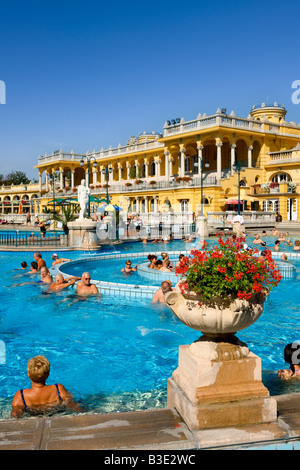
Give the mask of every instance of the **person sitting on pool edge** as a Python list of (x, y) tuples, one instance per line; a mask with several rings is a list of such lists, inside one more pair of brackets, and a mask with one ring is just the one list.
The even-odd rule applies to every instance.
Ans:
[(169, 260), (165, 259), (162, 260), (162, 265), (160, 269), (158, 269), (162, 272), (171, 272), (171, 269), (167, 266), (169, 266)]
[(125, 264), (125, 267), (121, 269), (121, 272), (124, 274), (130, 274), (134, 271), (137, 271), (137, 264), (133, 269), (131, 266), (131, 261), (129, 260), (127, 260)]
[(32, 384), (31, 388), (19, 390), (14, 396), (12, 403), (12, 409), (11, 416), (17, 418), (21, 418), (24, 412), (41, 412), (60, 405), (73, 409), (73, 411), (82, 411), (80, 405), (74, 402), (71, 395), (62, 384), (58, 383), (51, 385), (46, 385), (46, 381), (50, 373), (50, 364), (46, 357), (40, 355), (29, 359), (27, 366), (27, 372)]
[(281, 369), (277, 372), (277, 376), (282, 379), (296, 378), (300, 379), (300, 342), (294, 342), (285, 346), (284, 351), (284, 359), (286, 363), (290, 364), (290, 369)]
[(81, 278), (81, 282), (77, 282), (77, 289), (76, 287), (77, 294), (82, 295), (93, 294), (97, 294), (99, 293), (98, 289), (95, 284), (91, 284), (91, 277), (89, 273), (88, 272), (84, 272)]
[(152, 269), (156, 268), (155, 267), (155, 263), (157, 260), (157, 256), (152, 254), (149, 254), (148, 257), (147, 257), (150, 262), (150, 265), (148, 267)]
[(156, 260), (154, 264), (154, 269), (156, 270), (160, 270), (162, 266), (163, 263), (162, 260)]
[(170, 260), (169, 261), (169, 257), (168, 253), (164, 252), (162, 252), (161, 255), (163, 259), (163, 262), (166, 261), (166, 267), (169, 269), (174, 269), (174, 267)]

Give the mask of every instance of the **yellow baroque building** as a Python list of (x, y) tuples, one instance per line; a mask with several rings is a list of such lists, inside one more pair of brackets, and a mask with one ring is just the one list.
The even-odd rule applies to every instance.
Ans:
[(123, 210), (139, 213), (160, 212), (166, 211), (199, 213), (202, 191), (204, 214), (237, 209), (237, 201), (241, 202), (241, 211), (273, 211), (280, 214), (284, 220), (300, 220), (300, 211), (298, 188), (300, 184), (300, 125), (286, 121), (286, 110), (282, 104), (253, 106), (247, 118), (237, 117), (233, 111), (228, 115), (226, 109), (218, 109), (214, 115), (208, 116), (199, 114), (194, 120), (172, 119), (166, 122), (162, 133), (144, 133), (129, 139), (126, 145), (80, 154), (58, 151), (38, 157), (39, 184), (0, 188), (0, 201), (3, 213), (13, 213), (31, 211), (40, 213), (52, 198), (76, 196), (78, 186), (83, 178), (89, 184), (93, 195), (105, 199), (108, 193), (111, 203), (121, 206)]

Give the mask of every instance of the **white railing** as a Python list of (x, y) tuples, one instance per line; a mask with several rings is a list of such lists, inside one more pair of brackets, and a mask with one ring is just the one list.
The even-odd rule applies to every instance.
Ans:
[[(275, 212), (267, 211), (246, 211), (241, 214), (244, 219), (244, 223), (246, 226), (257, 225), (262, 225), (266, 223), (269, 225), (275, 224)], [(213, 212), (207, 211), (207, 220), (208, 226), (229, 228), (232, 227), (232, 222), (233, 218), (238, 214), (234, 211), (218, 212)]]
[(38, 159), (39, 164), (42, 163), (50, 163), (60, 161), (79, 161), (86, 155), (93, 156), (97, 159), (107, 159), (111, 157), (125, 155), (135, 152), (144, 152), (148, 150), (164, 148), (164, 144), (156, 141), (158, 140), (152, 140), (148, 141), (146, 140), (142, 142), (135, 142), (134, 144), (120, 145), (116, 148), (110, 147), (106, 150), (102, 149), (98, 151), (85, 154), (76, 154), (72, 152), (68, 153), (64, 152), (57, 152), (50, 155), (46, 154), (43, 156), (39, 156)]
[(218, 125), (221, 126), (235, 127), (240, 128), (253, 129), (261, 131), (264, 131), (264, 123), (252, 120), (253, 119), (238, 118), (235, 116), (231, 116), (219, 114), (217, 114), (207, 117), (200, 117), (195, 120), (184, 122), (182, 119), (180, 123), (171, 125), (165, 125), (164, 130), (164, 136), (167, 136), (187, 132), (191, 130), (197, 129), (201, 129)]

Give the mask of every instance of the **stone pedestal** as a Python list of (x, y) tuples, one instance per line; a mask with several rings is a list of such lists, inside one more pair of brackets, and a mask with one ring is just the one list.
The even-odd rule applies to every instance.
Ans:
[(100, 246), (98, 238), (96, 234), (96, 230), (97, 222), (89, 219), (79, 219), (74, 222), (68, 223), (69, 233), (69, 242), (70, 246), (83, 248), (85, 249), (96, 248)]
[(198, 216), (197, 219), (197, 234), (200, 240), (202, 240), (208, 237), (208, 232), (207, 219), (203, 216)]
[(246, 348), (228, 343), (218, 343), (202, 341), (187, 345), (179, 346), (179, 366), (168, 380), (168, 408), (176, 408), (190, 428), (195, 430), (271, 422), (277, 420), (277, 407), (275, 399), (271, 398), (268, 391), (261, 382), (261, 360)]

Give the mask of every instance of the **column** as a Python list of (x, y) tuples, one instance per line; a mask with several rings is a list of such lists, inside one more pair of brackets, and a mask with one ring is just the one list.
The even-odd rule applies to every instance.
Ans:
[(42, 173), (39, 172), (39, 191), (41, 194), (42, 188)]
[(145, 206), (145, 213), (148, 213), (148, 196), (145, 196), (144, 199), (145, 203), (144, 208)]
[(140, 211), (139, 198), (137, 197), (135, 198), (136, 204), (136, 213), (139, 213)]
[(169, 152), (165, 152), (165, 178), (167, 182), (169, 179)]
[(131, 169), (130, 163), (126, 162), (127, 172), (127, 178), (129, 181), (130, 177), (130, 175), (129, 177), (130, 173), (130, 167)]
[(174, 161), (173, 157), (169, 157), (169, 175), (170, 177), (173, 176), (173, 161)]
[(232, 144), (231, 147), (231, 175), (235, 174), (234, 173), (234, 171), (233, 167), (235, 163), (235, 154), (236, 144)]
[(198, 151), (198, 175), (201, 179), (202, 175), (202, 152), (204, 147), (202, 145), (198, 145), (197, 147)]
[(252, 154), (253, 146), (249, 146), (248, 149), (248, 167), (251, 168), (252, 168)]
[(159, 157), (158, 157), (156, 161), (155, 160), (156, 168), (156, 176), (160, 177), (161, 173), (161, 161)]
[(49, 176), (47, 171), (45, 171), (45, 189), (47, 193), (49, 190)]
[(73, 191), (74, 185), (75, 171), (73, 168), (71, 171), (71, 188)]
[(180, 169), (179, 176), (182, 177), (185, 175), (185, 155), (186, 149), (182, 148), (181, 150), (180, 148)]
[(60, 173), (60, 189), (63, 189), (63, 168), (60, 167), (59, 171)]
[(154, 196), (154, 212), (157, 213), (158, 211), (158, 196)]
[(103, 166), (100, 167), (101, 180), (101, 184), (105, 184), (105, 172), (104, 174), (102, 170), (105, 170), (105, 167)]
[(217, 149), (217, 181), (218, 183), (221, 179), (221, 172), (222, 168), (221, 161), (221, 152), (222, 142), (218, 142), (216, 143)]
[(97, 183), (97, 169), (93, 169), (93, 184), (96, 185)]
[(149, 161), (146, 159), (144, 159), (145, 169), (145, 178), (148, 178), (149, 174)]
[(118, 177), (120, 183), (122, 179), (122, 164), (120, 163), (118, 163)]
[(140, 178), (139, 177), (139, 169), (140, 165), (139, 165), (138, 161), (135, 161), (136, 176), (136, 179)]

